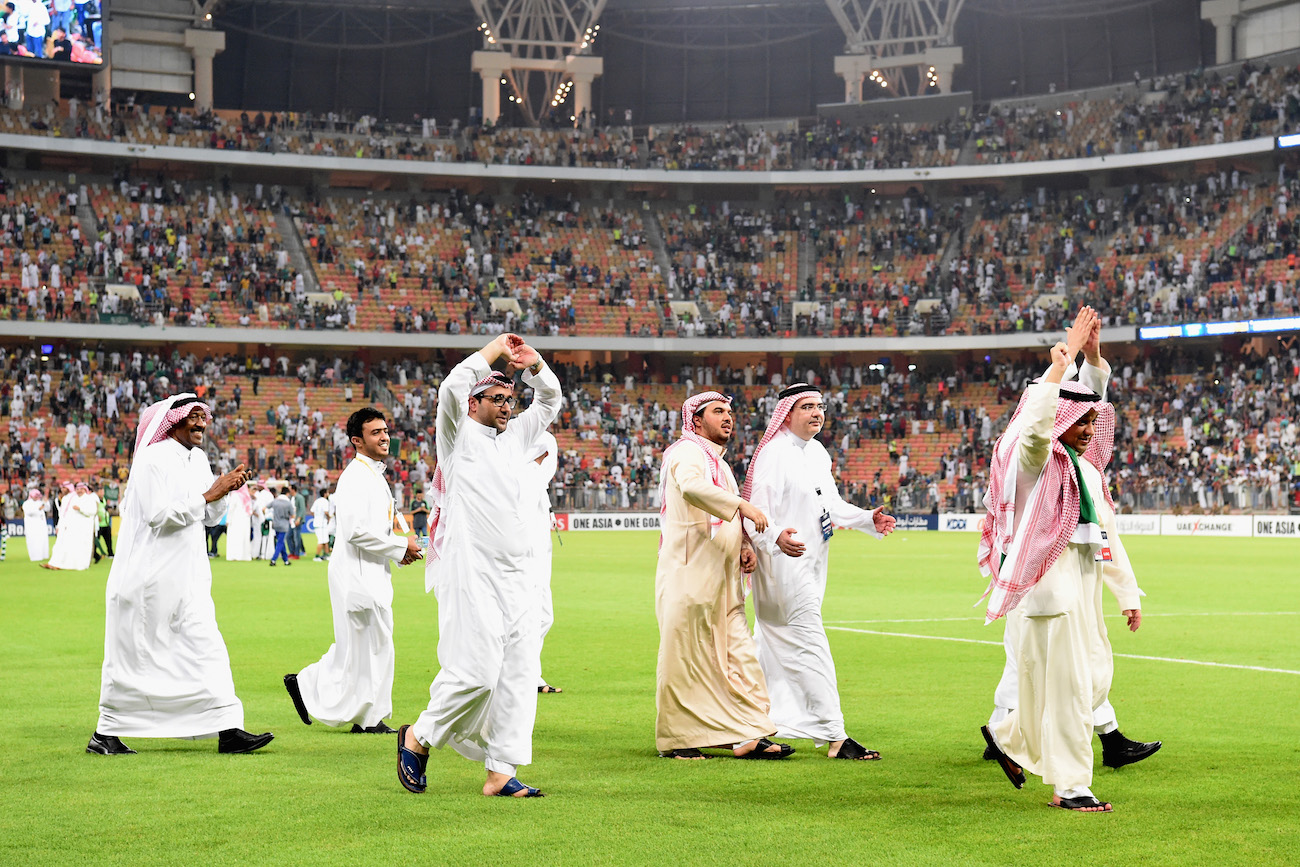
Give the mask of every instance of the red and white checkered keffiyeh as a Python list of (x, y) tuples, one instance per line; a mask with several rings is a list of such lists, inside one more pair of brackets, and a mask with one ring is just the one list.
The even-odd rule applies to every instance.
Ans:
[(182, 393), (169, 397), (150, 405), (141, 411), (137, 430), (136, 447), (137, 451), (144, 445), (154, 445), (166, 439), (174, 428), (198, 406), (210, 422), (213, 417), (208, 406), (193, 393)]
[(798, 401), (820, 396), (820, 391), (804, 383), (791, 384), (790, 389), (806, 387), (797, 392), (779, 400), (763, 436), (751, 456), (742, 492), (742, 499), (751, 500), (752, 490), (758, 456), (762, 450), (781, 430), (790, 412)]
[[(682, 409), (682, 433), (679, 439), (665, 449), (661, 463), (661, 473), (659, 489), (661, 522), (667, 511), (667, 479), (665, 470), (670, 454), (676, 449), (685, 444), (689, 444), (700, 449), (705, 456), (710, 472), (710, 478), (713, 484), (720, 487), (725, 487), (721, 460), (714, 450), (711, 443), (696, 432), (695, 415), (706, 405), (712, 402), (721, 401), (731, 405), (731, 398), (715, 391), (711, 391), (698, 394), (688, 398), (684, 403)], [(723, 522), (718, 518), (711, 516), (711, 536), (716, 534)], [(662, 532), (659, 545), (662, 546)]]
[[(1026, 390), (1007, 428), (994, 445), (990, 474), (990, 484), (984, 501), (986, 512), (978, 553), (980, 572), (990, 578), (986, 618), (990, 623), (1011, 611), (1057, 560), (1070, 541), (1079, 522), (1080, 496), (1078, 479), (1060, 436), (1091, 410), (1097, 410), (1093, 439), (1081, 457), (1094, 465), (1102, 474), (1105, 500), (1114, 508), (1104, 474), (1113, 452), (1115, 429), (1115, 409), (1110, 403), (1095, 400), (1096, 394), (1076, 381), (1061, 382), (1062, 397), (1058, 400), (1051, 435), (1051, 452), (1017, 527), (1015, 512), (1017, 480), (1016, 445), (1024, 425), (1021, 415), (1030, 392)], [(1095, 399), (1082, 401), (1069, 399), (1067, 393)]]

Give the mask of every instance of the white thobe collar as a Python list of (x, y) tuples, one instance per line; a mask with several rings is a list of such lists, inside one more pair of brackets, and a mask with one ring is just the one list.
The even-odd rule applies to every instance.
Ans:
[(790, 443), (801, 451), (805, 449), (811, 440), (805, 440), (797, 435), (786, 426), (780, 432)]
[(467, 421), (471, 423), (468, 430), (478, 433), (480, 435), (490, 439), (495, 439), (499, 432), (495, 427), (482, 424), (472, 417), (467, 417)]
[(382, 476), (387, 470), (387, 466), (383, 461), (372, 459), (359, 452), (355, 454), (355, 459), (360, 461)]

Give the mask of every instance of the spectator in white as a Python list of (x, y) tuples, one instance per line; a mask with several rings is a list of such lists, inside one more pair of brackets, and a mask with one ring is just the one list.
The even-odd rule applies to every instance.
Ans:
[(880, 539), (894, 531), (895, 519), (880, 509), (867, 511), (843, 501), (837, 489), (829, 454), (817, 438), (824, 425), (826, 407), (818, 387), (798, 382), (781, 391), (774, 413), (752, 457), (742, 496), (770, 518), (763, 533), (747, 524), (759, 560), (753, 582), (757, 656), (766, 677), (771, 704), (770, 716), (780, 737), (812, 739), (817, 746), (829, 745), (829, 758), (879, 760), (879, 752), (867, 749), (847, 735), (833, 660), (822, 617), (827, 578), (829, 546), (833, 525), (860, 530)]
[(273, 552), (274, 537), (270, 530), (272, 517), (270, 509), (274, 496), (267, 485), (259, 485), (255, 483), (249, 485), (253, 493), (252, 520), (252, 547), (254, 559), (267, 559)]
[(226, 546), (226, 560), (231, 561), (249, 561), (253, 558), (252, 523), (252, 515), (254, 507), (254, 499), (249, 485), (244, 485), (231, 492), (228, 498)]
[(422, 557), (418, 538), (394, 534), (395, 503), (385, 477), (390, 432), (382, 411), (366, 406), (350, 415), (346, 428), (357, 455), (339, 477), (337, 497), (340, 545), (328, 565), (328, 575), (335, 641), (319, 661), (294, 674), (286, 674), (283, 681), (303, 722), (310, 726), (313, 717), (331, 726), (351, 725), (351, 733), (395, 733), (382, 721), (391, 715), (395, 656), (393, 637), (391, 562), (406, 565)]
[(23, 11), (26, 33), (26, 48), (35, 58), (45, 58), (45, 48), (44, 44), (50, 20), (49, 12), (45, 3), (40, 0), (26, 0)]
[[(535, 579), (527, 570), (526, 512), (519, 470), (527, 450), (558, 416), (562, 397), (559, 381), (536, 351), (515, 334), (504, 333), (457, 365), (440, 385), (437, 413), (438, 470), (432, 483), (441, 500), (431, 526), (427, 584), (431, 582), (439, 603), (439, 672), (430, 688), (430, 703), (415, 725), (399, 728), (399, 780), (410, 792), (424, 792), (428, 749), (449, 744), (466, 758), (485, 763), (484, 796), (540, 797), (542, 793), (517, 781), (516, 768), (531, 763), (540, 661), (540, 628)], [(490, 370), (499, 358), (526, 369), (523, 380), (534, 389), (534, 404), (507, 428), (514, 407), (513, 381)]]
[(45, 509), (46, 505), (42, 492), (37, 488), (32, 488), (23, 504), (24, 524), (24, 532), (29, 561), (37, 564), (50, 557), (49, 530)]
[(312, 503), (311, 510), (313, 517), (313, 530), (316, 540), (316, 553), (313, 560), (318, 562), (329, 559), (330, 552), (329, 544), (330, 503), (326, 488), (321, 487), (318, 496)]
[(84, 571), (90, 568), (93, 553), (97, 509), (93, 502), (93, 496), (85, 482), (77, 482), (74, 489), (61, 500), (57, 535), (49, 561), (40, 565), (44, 568), (54, 570)]
[(105, 648), (97, 726), (86, 751), (107, 756), (135, 753), (119, 739), (123, 736), (199, 739), (218, 736), (220, 753), (248, 753), (273, 740), (271, 732), (255, 735), (243, 730), (243, 707), (235, 692), (227, 649), (217, 625), (211, 592), (212, 574), (206, 551), (204, 527), (219, 523), (228, 493), (247, 481), (243, 465), (218, 478), (213, 476), (202, 441), (212, 413), (194, 394), (178, 394), (151, 405), (141, 412), (135, 451), (124, 500), (118, 550), (107, 582)]

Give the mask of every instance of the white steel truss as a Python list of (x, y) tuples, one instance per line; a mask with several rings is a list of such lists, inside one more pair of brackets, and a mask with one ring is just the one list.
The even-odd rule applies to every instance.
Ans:
[[(480, 19), (484, 51), (498, 50), (507, 53), (515, 62), (502, 73), (513, 98), (531, 124), (549, 110), (562, 110), (567, 115), (568, 110), (563, 108), (573, 84), (562, 68), (554, 68), (568, 57), (589, 54), (599, 31), (598, 21), (607, 0), (470, 0)], [(542, 86), (532, 87), (533, 75), (541, 75)]]

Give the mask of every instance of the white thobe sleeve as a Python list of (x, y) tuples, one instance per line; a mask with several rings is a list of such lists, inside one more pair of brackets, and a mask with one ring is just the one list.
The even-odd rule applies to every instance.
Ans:
[(392, 532), (389, 507), (391, 505), (384, 484), (358, 484), (359, 475), (350, 480), (341, 475), (338, 487), (340, 497), (337, 511), (340, 526), (352, 526), (352, 531), (346, 541), (369, 553), (396, 561), (403, 560), (407, 551), (407, 539)]
[(531, 443), (536, 441), (542, 432), (548, 428), (558, 415), (562, 401), (562, 393), (559, 379), (543, 360), (541, 370), (535, 375), (525, 370), (522, 377), (524, 382), (534, 389), (534, 400), (530, 407), (519, 415), (507, 430), (508, 434), (519, 438), (521, 443)]
[(830, 458), (823, 448), (817, 458), (818, 463), (817, 472), (818, 485), (821, 491), (821, 499), (830, 515), (832, 522), (839, 526), (860, 531), (879, 539), (885, 538), (875, 529), (874, 516), (878, 510), (865, 510), (844, 500), (839, 493), (831, 468)]
[(779, 550), (777, 539), (785, 527), (775, 507), (784, 491), (784, 470), (780, 455), (781, 447), (776, 441), (763, 448), (754, 464), (750, 502), (769, 519), (768, 529), (761, 533), (757, 532), (752, 521), (744, 519), (744, 528), (756, 547), (767, 552), (771, 556), (775, 556)]
[(467, 403), (473, 384), (489, 375), (491, 367), (479, 353), (474, 352), (454, 367), (440, 385), (435, 429), (438, 461), (445, 461), (450, 457), (457, 433), (468, 413)]
[(1099, 366), (1095, 366), (1090, 363), (1086, 362), (1079, 369), (1078, 382), (1100, 396), (1102, 400), (1106, 400), (1106, 392), (1111, 371), (1109, 363), (1103, 357)]
[(1051, 437), (1060, 391), (1059, 383), (1042, 382), (1033, 384), (1028, 387), (1029, 396), (1022, 411), (1025, 417), (1024, 424), (1017, 439), (1015, 459), (1020, 473), (1036, 480), (1046, 464), (1051, 452)]
[(1111, 552), (1112, 561), (1103, 563), (1102, 576), (1103, 581), (1118, 601), (1121, 612), (1141, 608), (1141, 597), (1146, 594), (1138, 587), (1135, 575), (1118, 531), (1114, 514), (1107, 504), (1101, 503), (1099, 510), (1099, 515)]
[[(169, 489), (173, 486), (169, 479), (169, 468), (156, 461), (148, 461), (141, 476), (132, 480), (131, 496), (137, 498), (148, 525), (152, 530), (175, 530), (200, 522), (207, 523), (211, 504), (207, 504), (202, 494), (194, 494), (174, 499), (169, 497)], [(219, 501), (224, 512), (224, 499)]]

